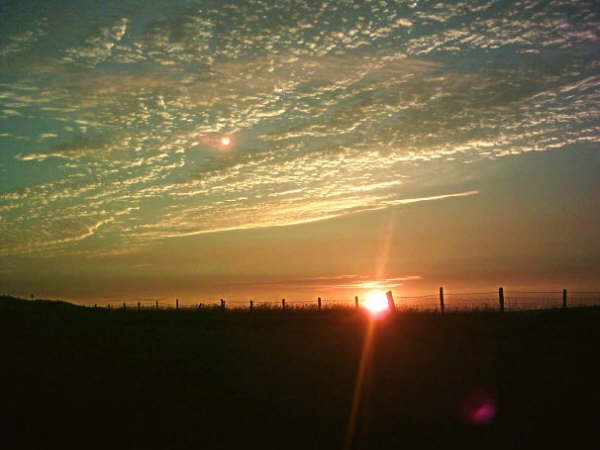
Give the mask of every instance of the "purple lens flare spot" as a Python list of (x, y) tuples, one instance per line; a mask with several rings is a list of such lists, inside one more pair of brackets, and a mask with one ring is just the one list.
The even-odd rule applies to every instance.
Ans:
[(490, 423), (496, 417), (497, 411), (496, 401), (493, 395), (482, 389), (476, 389), (466, 396), (462, 403), (462, 418), (468, 423), (478, 425)]

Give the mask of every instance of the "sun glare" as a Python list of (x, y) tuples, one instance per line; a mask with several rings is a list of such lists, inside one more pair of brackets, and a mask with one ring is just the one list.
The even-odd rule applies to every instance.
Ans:
[(221, 145), (226, 147), (230, 145), (231, 143), (231, 138), (227, 136), (222, 136), (220, 140)]
[(389, 309), (388, 301), (385, 293), (378, 291), (372, 291), (367, 294), (364, 304), (364, 308), (368, 310), (372, 315), (378, 315), (387, 312)]

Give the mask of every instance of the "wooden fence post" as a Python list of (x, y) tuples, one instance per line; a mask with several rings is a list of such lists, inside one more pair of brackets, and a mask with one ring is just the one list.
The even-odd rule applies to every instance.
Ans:
[(155, 302), (155, 306), (158, 311), (159, 308), (159, 303), (157, 299)]
[(141, 309), (141, 304), (138, 300), (137, 305), (137, 310), (140, 311)]
[(359, 308), (359, 301), (358, 296), (355, 296), (354, 298), (355, 304), (355, 308)]
[(499, 290), (499, 307), (501, 312), (504, 312), (504, 291), (502, 287), (500, 287)]
[(249, 303), (249, 308), (251, 312), (254, 308), (254, 304), (253, 300), (250, 300)]
[(322, 308), (322, 302), (321, 297), (318, 297), (317, 301), (318, 305), (318, 309), (321, 310)]
[(107, 309), (110, 310), (111, 310), (111, 307), (110, 302), (107, 306)]
[(180, 300), (176, 299), (176, 308), (178, 311), (179, 307), (179, 301)]
[(445, 310), (444, 298), (444, 294), (443, 287), (441, 287), (439, 288), (439, 292), (440, 310), (442, 314), (443, 314)]
[(222, 309), (225, 309), (226, 305), (226, 304), (225, 300), (221, 298), (220, 301), (220, 305)]
[(386, 294), (387, 299), (388, 303), (388, 307), (391, 312), (395, 312), (396, 311), (396, 307), (394, 301), (393, 296), (391, 291), (387, 291)]
[(285, 297), (284, 299), (283, 297), (281, 301), (282, 309), (285, 310), (286, 308)]
[(562, 306), (563, 308), (567, 308), (567, 289), (563, 289), (562, 294)]
[(128, 309), (126, 308), (126, 304), (127, 303), (123, 302), (123, 310), (124, 310)]

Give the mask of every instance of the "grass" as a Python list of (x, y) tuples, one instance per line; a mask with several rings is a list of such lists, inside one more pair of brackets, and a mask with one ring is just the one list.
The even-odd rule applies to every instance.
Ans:
[[(253, 311), (212, 308), (197, 310), (99, 310), (60, 303), (0, 298), (0, 320), (2, 409), (3, 440), (17, 442), (10, 448), (55, 447), (150, 448), (173, 449), (184, 448), (339, 449), (343, 447), (357, 371), (369, 318), (347, 307), (322, 310), (257, 308)], [(419, 448), (594, 448), (598, 441), (596, 426), (600, 372), (595, 368), (598, 356), (600, 307), (496, 313), (491, 311), (435, 313), (403, 312), (376, 322), (352, 449)], [(474, 396), (486, 397), (497, 408), (495, 418), (487, 424), (474, 425), (465, 420), (463, 410)]]

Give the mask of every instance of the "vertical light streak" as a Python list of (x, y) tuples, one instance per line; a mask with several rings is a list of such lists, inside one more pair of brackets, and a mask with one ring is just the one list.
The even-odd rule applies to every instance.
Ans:
[(375, 280), (381, 280), (387, 278), (385, 271), (386, 264), (389, 258), (391, 248), (391, 244), (393, 235), (393, 226), (395, 214), (393, 207), (390, 211), (387, 222), (384, 224), (383, 237), (380, 248), (378, 253), (379, 257), (377, 263), (375, 273)]
[(343, 450), (350, 450), (353, 443), (361, 400), (367, 370), (371, 361), (375, 324), (375, 318), (370, 316), (367, 324), (367, 328), (364, 339), (356, 379), (346, 433)]

